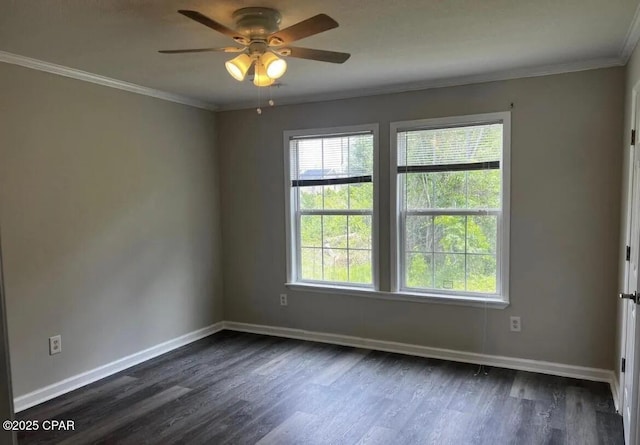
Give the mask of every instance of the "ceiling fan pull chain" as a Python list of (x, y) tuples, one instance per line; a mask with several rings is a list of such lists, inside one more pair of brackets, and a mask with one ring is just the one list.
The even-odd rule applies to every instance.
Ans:
[(261, 88), (258, 88), (258, 106), (256, 110), (257, 114), (260, 115), (262, 114), (261, 101)]

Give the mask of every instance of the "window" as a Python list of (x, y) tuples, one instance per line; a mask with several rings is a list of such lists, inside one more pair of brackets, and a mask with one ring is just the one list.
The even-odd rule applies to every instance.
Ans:
[(286, 170), (289, 174), (286, 179), (288, 222), (288, 282), (295, 283), (371, 288), (376, 288), (376, 243), (375, 239), (376, 215), (376, 181), (377, 125), (296, 132), (285, 132)]
[(394, 280), (396, 291), (446, 297), (469, 297), (507, 301), (508, 281), (509, 203), (509, 171), (510, 113), (492, 113), (492, 114), (396, 123), (392, 124), (392, 206), (396, 211), (392, 222), (394, 263), (396, 267)]

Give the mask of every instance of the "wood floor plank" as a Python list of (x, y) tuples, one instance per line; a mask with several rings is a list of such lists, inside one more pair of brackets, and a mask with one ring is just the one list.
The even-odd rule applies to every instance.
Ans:
[(623, 432), (622, 417), (612, 412), (608, 412), (596, 411), (596, 426), (598, 434), (598, 443), (602, 445), (612, 445), (622, 443), (624, 442)]
[(597, 445), (598, 439), (595, 407), (590, 399), (591, 396), (586, 388), (571, 387), (566, 388), (566, 422), (567, 440), (569, 444), (578, 443), (584, 445)]
[(260, 375), (272, 375), (279, 372), (282, 368), (287, 366), (289, 360), (297, 358), (314, 346), (307, 343), (300, 343), (293, 348), (286, 350), (266, 363), (254, 370), (253, 373)]
[(206, 436), (200, 441), (196, 440), (198, 432), (205, 431), (209, 434), (215, 434), (229, 429), (233, 429), (233, 422), (229, 422), (229, 418), (236, 413), (246, 409), (249, 403), (243, 400), (235, 399), (228, 399), (223, 406), (217, 408), (200, 410), (195, 414), (169, 430), (166, 434), (162, 434), (160, 439), (152, 443), (159, 444), (187, 443), (189, 444), (208, 443), (212, 443), (207, 441)]
[(418, 357), (404, 356), (402, 360), (403, 371), (394, 377), (394, 382), (386, 388), (385, 397), (406, 402), (416, 398), (420, 398), (424, 396), (431, 383), (430, 375), (434, 370), (436, 366), (432, 364), (430, 360)]
[(532, 421), (533, 405), (536, 403), (528, 399), (510, 398), (505, 400), (502, 405), (502, 409), (494, 412), (492, 421), (493, 429), (497, 443), (501, 443), (507, 441), (512, 438), (513, 443), (518, 443), (523, 440), (523, 429)]
[(386, 445), (390, 444), (395, 443), (398, 437), (398, 432), (391, 429), (378, 426), (373, 426), (360, 440), (356, 445)]
[[(248, 397), (246, 393), (242, 394), (242, 398), (249, 400), (257, 407), (260, 413), (254, 416), (244, 425), (235, 431), (226, 431), (211, 438), (211, 443), (248, 444), (253, 444), (282, 422), (296, 411), (310, 411), (314, 414), (320, 411), (317, 401), (309, 402), (304, 396), (309, 390), (309, 383), (310, 377), (318, 372), (324, 367), (331, 356), (326, 354), (327, 345), (315, 346), (315, 352), (320, 352), (318, 361), (309, 360), (309, 356), (297, 363), (293, 363), (280, 374), (267, 376), (269, 383), (263, 382), (256, 390), (251, 392), (252, 396)], [(301, 402), (310, 404), (305, 409), (300, 407)]]
[[(101, 395), (83, 404), (76, 405), (59, 413), (53, 418), (59, 420), (74, 420), (77, 431), (90, 429), (104, 421), (106, 413), (111, 414), (128, 410), (132, 405), (145, 402), (149, 398), (166, 389), (163, 385), (154, 382), (148, 383), (141, 379), (134, 379), (112, 391)], [(56, 443), (63, 437), (70, 436), (67, 432), (49, 432), (41, 430), (27, 434), (30, 439), (37, 443), (45, 437)], [(79, 393), (77, 397), (82, 397)]]
[(376, 426), (393, 430), (400, 430), (415, 416), (417, 411), (425, 400), (421, 398), (417, 398), (408, 401), (392, 400), (388, 408), (376, 421)]
[[(313, 355), (305, 355), (298, 357), (292, 357), (289, 366), (282, 368), (281, 373), (275, 373), (265, 376), (262, 380), (256, 379), (255, 374), (248, 374), (249, 384), (242, 387), (235, 394), (238, 398), (252, 402), (237, 411), (222, 419), (222, 427), (205, 426), (188, 432), (190, 439), (197, 443), (254, 443), (293, 413), (293, 404), (301, 390), (303, 384), (307, 383), (310, 376), (323, 366), (328, 356), (324, 355), (322, 359), (313, 361)], [(317, 350), (325, 350), (328, 346), (306, 345)], [(235, 428), (226, 427), (231, 425)]]
[(439, 414), (443, 408), (437, 400), (433, 400), (426, 398), (421, 402), (419, 407), (415, 411), (413, 415), (405, 422), (404, 426), (399, 432), (399, 436), (397, 444), (405, 444), (409, 445), (419, 443), (427, 443), (426, 439), (433, 427), (434, 422), (437, 420)]
[(318, 427), (317, 430), (309, 431), (306, 437), (306, 442), (316, 441), (319, 443), (346, 443), (353, 444), (358, 442), (375, 424), (376, 420), (380, 414), (386, 410), (391, 402), (389, 399), (382, 399), (376, 396), (365, 394), (352, 394), (344, 398), (342, 403), (334, 404), (332, 412), (322, 417), (323, 421)]
[(523, 398), (529, 400), (556, 400), (565, 396), (565, 388), (574, 383), (571, 379), (556, 376), (544, 375), (523, 371), (517, 371), (510, 393), (510, 397)]
[(313, 353), (309, 346), (304, 350), (310, 354), (294, 355), (289, 355), (288, 358), (278, 362), (278, 367), (280, 371), (267, 374), (260, 374), (252, 377), (256, 383), (244, 390), (240, 396), (242, 399), (250, 401), (255, 400), (263, 400), (267, 394), (273, 394), (274, 390), (279, 391), (285, 390), (298, 382), (303, 383), (309, 382), (314, 375), (327, 364), (331, 357), (326, 354), (316, 354), (316, 352), (325, 350), (330, 347), (326, 345), (319, 346), (315, 345)]
[(538, 398), (535, 386), (535, 375), (531, 373), (525, 372), (517, 372), (510, 392), (510, 396), (516, 398), (520, 398), (530, 400), (537, 400)]
[(108, 417), (101, 423), (83, 431), (72, 437), (58, 443), (61, 445), (73, 445), (89, 443), (108, 437), (109, 433), (145, 414), (189, 392), (191, 389), (174, 386), (144, 400), (135, 405), (131, 406), (129, 410), (118, 413), (115, 413)]
[(398, 389), (392, 396), (392, 402), (389, 407), (376, 421), (377, 425), (389, 429), (399, 431), (413, 418), (417, 410), (424, 401), (436, 380), (433, 374), (434, 370), (434, 366), (429, 364), (426, 360), (413, 357), (406, 358), (415, 365), (411, 367), (411, 372), (403, 377), (402, 385)]
[(302, 432), (312, 423), (317, 421), (317, 416), (307, 413), (297, 411), (284, 422), (271, 431), (256, 443), (256, 445), (281, 445), (301, 443), (299, 438)]
[(621, 417), (616, 413), (608, 384), (490, 367), (487, 375), (477, 375), (475, 365), (251, 334), (223, 331), (18, 414), (19, 419), (68, 419), (76, 421), (76, 431), (19, 433), (20, 445), (65, 443), (70, 444), (168, 445), (175, 444), (204, 445), (302, 444), (307, 445), (342, 444), (486, 444), (623, 445)]
[(472, 422), (472, 415), (462, 412), (445, 409), (439, 411), (431, 425), (428, 432), (426, 430), (424, 436), (425, 438), (424, 443), (429, 443), (447, 445), (467, 444), (471, 442), (471, 431), (469, 428)]
[(176, 380), (175, 383), (186, 387), (197, 388), (203, 385), (211, 386), (216, 385), (225, 386), (234, 384), (230, 381), (239, 376), (244, 379), (248, 370), (272, 355), (272, 349), (276, 349), (281, 339), (274, 339), (271, 341), (264, 341), (259, 343), (255, 343), (250, 347), (237, 352), (234, 356), (226, 359), (220, 359), (205, 362), (203, 370), (198, 373), (194, 373), (181, 380)]
[(128, 425), (110, 434), (110, 438), (121, 445), (146, 443), (151, 437), (153, 441), (168, 443), (173, 443), (184, 437), (186, 431), (190, 428), (205, 425), (209, 425), (228, 413), (237, 411), (249, 402), (239, 400), (232, 395), (220, 396), (209, 388), (204, 388), (200, 390), (193, 390), (187, 394), (159, 408), (136, 419), (136, 423), (133, 427)]
[(64, 415), (64, 413), (77, 408), (82, 408), (82, 405), (93, 402), (97, 398), (111, 396), (114, 392), (118, 392), (129, 386), (137, 384), (138, 380), (133, 377), (124, 375), (96, 385), (92, 385), (72, 392), (62, 397), (56, 398), (48, 403), (42, 404), (30, 409), (32, 420), (38, 420), (53, 419)]
[(356, 350), (346, 352), (340, 355), (328, 366), (315, 376), (310, 382), (313, 383), (326, 386), (330, 385), (356, 365), (361, 360), (368, 355), (372, 351), (361, 349), (354, 349)]
[(506, 397), (509, 392), (509, 384), (511, 380), (510, 376), (511, 372), (505, 372), (506, 370), (498, 368), (488, 370), (486, 374), (482, 372), (478, 374), (477, 370), (469, 369), (468, 378), (464, 379), (458, 388), (454, 398), (452, 398), (446, 407), (449, 410), (467, 413), (474, 413), (481, 414), (489, 401)]

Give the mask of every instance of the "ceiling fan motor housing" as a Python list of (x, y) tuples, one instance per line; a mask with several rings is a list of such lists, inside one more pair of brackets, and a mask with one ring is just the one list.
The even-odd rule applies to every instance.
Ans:
[(237, 30), (242, 34), (252, 39), (260, 39), (264, 40), (267, 36), (279, 30), (279, 25), (281, 21), (281, 16), (278, 11), (270, 8), (258, 7), (246, 7), (238, 10), (234, 12), (233, 17), (236, 23)]
[(268, 47), (265, 41), (261, 40), (252, 40), (248, 48), (248, 52), (250, 56), (254, 57), (258, 57), (268, 51)]

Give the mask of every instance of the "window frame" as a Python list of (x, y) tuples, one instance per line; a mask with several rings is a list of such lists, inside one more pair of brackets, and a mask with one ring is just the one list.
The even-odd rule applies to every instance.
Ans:
[[(379, 127), (377, 123), (359, 125), (283, 131), (284, 159), (285, 210), (286, 252), (286, 286), (302, 286), (317, 289), (355, 290), (367, 292), (379, 290), (379, 155)], [(326, 137), (344, 135), (370, 133), (373, 139), (373, 165), (372, 176), (373, 198), (371, 214), (372, 227), (371, 246), (372, 284), (363, 284), (331, 281), (301, 280), (299, 275), (300, 263), (300, 230), (297, 216), (298, 208), (295, 195), (297, 188), (292, 186), (291, 169), (291, 158), (290, 140), (296, 138)], [(328, 210), (318, 212), (322, 214), (369, 214), (358, 210)]]
[[(394, 122), (390, 123), (390, 207), (391, 211), (390, 228), (390, 240), (391, 268), (390, 272), (391, 292), (395, 294), (427, 297), (431, 300), (456, 301), (472, 300), (478, 302), (497, 303), (503, 307), (509, 304), (510, 201), (511, 117), (511, 112), (500, 112)], [(500, 122), (503, 126), (503, 143), (501, 163), (501, 210), (497, 219), (497, 238), (496, 259), (497, 263), (496, 294), (491, 294), (454, 290), (417, 289), (404, 286), (405, 267), (404, 242), (404, 234), (400, 229), (404, 226), (401, 220), (403, 216), (399, 184), (402, 177), (398, 172), (398, 132), (405, 131), (444, 128), (472, 125), (490, 124)], [(460, 214), (484, 214), (487, 212), (461, 209)], [(438, 213), (438, 209), (434, 209), (432, 213)], [(449, 214), (454, 212), (443, 212)]]

